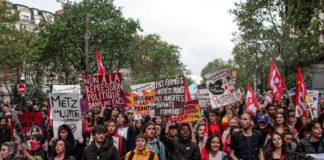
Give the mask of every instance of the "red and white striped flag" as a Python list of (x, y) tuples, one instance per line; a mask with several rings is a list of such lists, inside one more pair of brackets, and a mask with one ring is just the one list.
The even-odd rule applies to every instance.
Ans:
[(298, 67), (297, 72), (297, 78), (295, 94), (294, 104), (296, 107), (296, 117), (307, 116), (307, 109), (308, 95), (306, 86), (302, 73), (301, 68)]
[(103, 75), (103, 74), (107, 73), (106, 72), (101, 60), (101, 55), (98, 49), (96, 49), (96, 58), (98, 66), (99, 74)]
[(245, 105), (246, 109), (246, 112), (252, 114), (252, 115), (256, 115), (256, 113), (259, 107), (259, 103), (254, 92), (253, 91), (253, 90), (250, 85), (251, 84), (247, 84), (247, 90), (246, 101)]
[(281, 76), (277, 67), (275, 63), (275, 61), (272, 57), (271, 62), (269, 73), (268, 86), (268, 88), (271, 88), (273, 96), (275, 101), (280, 102), (283, 95), (284, 85), (284, 80), (282, 76)]

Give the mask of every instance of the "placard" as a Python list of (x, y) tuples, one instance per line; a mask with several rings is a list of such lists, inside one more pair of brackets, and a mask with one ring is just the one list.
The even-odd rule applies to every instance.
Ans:
[(318, 116), (317, 112), (318, 108), (318, 100), (319, 94), (318, 90), (307, 90), (308, 96), (309, 98), (307, 104), (311, 110), (311, 114), (312, 118), (317, 118)]
[(53, 93), (49, 94), (49, 100), (51, 108), (52, 117), (53, 121), (74, 121), (81, 120), (82, 118), (81, 110), (80, 107), (80, 103), (79, 94), (75, 93)]
[(205, 108), (208, 102), (210, 102), (210, 97), (208, 89), (199, 89), (197, 92), (197, 97), (199, 104), (199, 105), (201, 108)]
[(157, 116), (172, 115), (176, 115), (183, 114), (183, 110), (185, 99), (184, 90), (184, 86), (185, 78), (181, 76), (173, 78), (156, 81), (155, 86), (155, 94), (156, 92), (155, 101), (155, 107), (156, 105), (155, 114)]
[(81, 90), (80, 85), (53, 85), (52, 93), (79, 93), (77, 94), (81, 95)]
[(68, 125), (71, 129), (75, 139), (83, 138), (82, 137), (82, 120), (77, 120), (79, 121), (53, 121), (53, 127), (54, 137), (57, 138), (58, 138), (58, 130), (59, 126), (60, 126), (64, 124)]
[(211, 104), (212, 108), (217, 108), (228, 105), (233, 104), (236, 102), (235, 90), (234, 85), (235, 85), (233, 80), (232, 79), (231, 75), (228, 70), (222, 70), (216, 72), (205, 75), (205, 78), (207, 78), (206, 83), (206, 85), (209, 91), (210, 99)]
[(93, 108), (110, 107), (116, 106), (116, 105), (122, 108), (123, 108), (125, 104), (124, 99), (124, 94), (122, 88), (122, 77), (120, 73), (118, 72), (119, 73), (114, 73), (102, 75), (87, 75), (83, 76), (84, 87), (86, 95), (88, 100), (89, 108)]
[(200, 108), (197, 100), (190, 102), (185, 105), (184, 108), (184, 114), (177, 116), (177, 122), (180, 123), (186, 123), (190, 122), (199, 121), (202, 119), (201, 114)]

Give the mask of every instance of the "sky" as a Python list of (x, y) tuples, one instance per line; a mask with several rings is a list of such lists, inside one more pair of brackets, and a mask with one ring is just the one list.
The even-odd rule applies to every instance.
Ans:
[[(142, 34), (144, 35), (154, 33), (159, 34), (163, 40), (180, 47), (181, 60), (192, 73), (191, 77), (195, 82), (200, 82), (201, 78), (200, 73), (204, 66), (216, 58), (220, 58), (227, 60), (232, 57), (231, 53), (234, 43), (230, 40), (233, 39), (232, 33), (238, 29), (234, 21), (233, 23), (234, 16), (229, 13), (230, 9), (234, 8), (234, 2), (238, 0), (114, 0), (114, 4), (117, 6), (122, 7), (122, 11), (125, 17), (132, 18), (140, 21), (141, 26), (143, 30)], [(55, 0), (8, 0), (14, 3), (22, 4), (30, 7), (53, 12), (60, 9), (60, 4)]]

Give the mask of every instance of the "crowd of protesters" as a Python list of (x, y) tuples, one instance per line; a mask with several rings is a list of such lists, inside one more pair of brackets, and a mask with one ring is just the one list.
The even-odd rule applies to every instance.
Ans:
[[(178, 124), (175, 116), (153, 117), (144, 114), (141, 119), (135, 118), (134, 114), (117, 106), (89, 111), (83, 114), (82, 130), (83, 137), (74, 138), (71, 128), (64, 124), (57, 129), (58, 133), (53, 133), (53, 127), (49, 121), (48, 113), (49, 109), (47, 105), (41, 108), (29, 105), (21, 110), (17, 109), (16, 105), (6, 104), (1, 104), (0, 127), (1, 160), (82, 160), (116, 160), (120, 159), (131, 160), (222, 160), (230, 159), (237, 160), (266, 160), (307, 159), (307, 154), (317, 154), (324, 153), (324, 115), (323, 104), (319, 104), (318, 111), (318, 118), (311, 118), (309, 114), (305, 117), (295, 117), (295, 108), (286, 101), (279, 103), (267, 103), (261, 97), (259, 111), (255, 116), (245, 112), (244, 99), (236, 104), (214, 109), (209, 105), (202, 109), (203, 120), (195, 122)], [(27, 134), (23, 134), (13, 119), (14, 112), (42, 112), (44, 116), (44, 127), (32, 126)]]

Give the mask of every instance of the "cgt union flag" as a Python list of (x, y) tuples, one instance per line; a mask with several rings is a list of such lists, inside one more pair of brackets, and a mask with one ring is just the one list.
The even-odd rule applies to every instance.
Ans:
[(256, 113), (259, 107), (259, 104), (255, 94), (254, 94), (253, 90), (250, 85), (251, 84), (247, 84), (247, 93), (245, 106), (246, 108), (246, 112), (252, 114), (252, 115), (256, 115)]
[(271, 88), (274, 99), (276, 102), (280, 102), (283, 95), (284, 85), (284, 80), (282, 76), (281, 76), (277, 67), (275, 63), (275, 61), (272, 57), (271, 62), (269, 73), (268, 86), (268, 88)]
[(308, 97), (306, 85), (302, 74), (301, 68), (298, 67), (297, 72), (297, 78), (295, 94), (294, 104), (296, 107), (296, 117), (307, 116), (307, 109), (306, 105), (308, 101)]
[(99, 74), (103, 75), (103, 74), (107, 73), (106, 72), (101, 60), (101, 54), (97, 48), (96, 50), (96, 58), (98, 66), (99, 72)]

